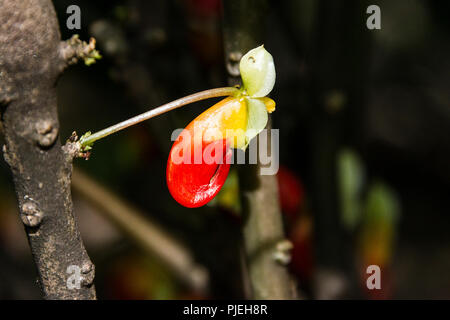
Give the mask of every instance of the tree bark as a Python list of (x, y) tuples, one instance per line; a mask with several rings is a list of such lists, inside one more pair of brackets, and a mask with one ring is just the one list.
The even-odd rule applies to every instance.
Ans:
[[(247, 164), (240, 168), (239, 177), (244, 221), (243, 234), (246, 259), (253, 299), (292, 299), (297, 298), (296, 288), (287, 270), (286, 265), (289, 260), (291, 244), (285, 239), (279, 201), (277, 180), (274, 175), (260, 175), (261, 164), (258, 158), (258, 164)], [(262, 44), (267, 7), (267, 2), (259, 0), (230, 0), (224, 2), (224, 21), (226, 64), (230, 85), (240, 84), (239, 62), (241, 57), (249, 50)], [(267, 126), (268, 132), (268, 147), (270, 150), (270, 132), (271, 126), (270, 119)]]
[[(45, 299), (95, 299), (96, 295), (93, 283), (94, 275), (94, 267), (84, 248), (73, 214), (71, 192), (72, 159), (76, 150), (70, 142), (62, 148), (59, 138), (59, 126), (57, 110), (56, 81), (61, 72), (76, 54), (76, 50), (68, 51), (68, 45), (60, 41), (59, 27), (53, 5), (50, 0), (0, 0), (0, 89), (1, 117), (6, 144), (3, 148), (4, 157), (12, 172), (20, 213), (38, 272), (40, 285)], [(72, 289), (67, 284), (71, 276), (68, 272), (69, 265), (79, 267), (81, 284)]]

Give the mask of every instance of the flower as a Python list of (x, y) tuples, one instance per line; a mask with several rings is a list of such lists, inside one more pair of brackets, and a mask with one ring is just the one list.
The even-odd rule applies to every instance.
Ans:
[(275, 111), (275, 103), (272, 99), (265, 97), (273, 88), (275, 81), (275, 69), (272, 56), (261, 46), (251, 50), (243, 56), (240, 62), (240, 69), (243, 85), (242, 89), (234, 96), (227, 97), (214, 105), (202, 113), (190, 123), (180, 134), (172, 146), (167, 164), (166, 179), (169, 190), (174, 199), (182, 205), (190, 208), (203, 206), (207, 203), (219, 192), (225, 181), (229, 171), (233, 148), (239, 148), (245, 150), (252, 138), (262, 131), (268, 122), (268, 113)]

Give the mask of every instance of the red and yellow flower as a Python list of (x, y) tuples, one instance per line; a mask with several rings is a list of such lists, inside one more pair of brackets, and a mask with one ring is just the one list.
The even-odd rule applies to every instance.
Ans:
[(202, 113), (190, 123), (180, 134), (173, 144), (167, 164), (166, 179), (169, 190), (174, 199), (182, 205), (188, 207), (199, 207), (205, 205), (219, 192), (225, 181), (228, 174), (232, 156), (232, 148), (239, 148), (245, 150), (250, 141), (267, 126), (268, 114), (275, 110), (275, 103), (272, 99), (265, 97), (272, 90), (275, 80), (275, 69), (272, 56), (261, 46), (250, 51), (242, 57), (240, 64), (240, 70), (243, 83), (242, 89), (234, 96), (227, 97), (214, 105)]

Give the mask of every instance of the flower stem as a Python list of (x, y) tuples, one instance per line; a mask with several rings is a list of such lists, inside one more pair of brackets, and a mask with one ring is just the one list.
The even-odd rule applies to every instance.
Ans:
[(220, 88), (211, 89), (195, 93), (173, 101), (126, 120), (90, 135), (86, 135), (81, 138), (80, 141), (82, 147), (90, 146), (96, 141), (126, 128), (159, 115), (163, 114), (174, 109), (199, 101), (211, 98), (236, 95), (240, 93), (239, 89), (235, 87), (224, 87)]

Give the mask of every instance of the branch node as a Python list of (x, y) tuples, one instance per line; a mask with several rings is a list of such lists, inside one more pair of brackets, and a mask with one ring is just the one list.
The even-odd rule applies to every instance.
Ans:
[(238, 77), (240, 76), (239, 63), (243, 55), (240, 51), (234, 51), (229, 53), (226, 65), (226, 68), (229, 74), (234, 77)]
[(287, 265), (291, 260), (291, 255), (290, 251), (293, 249), (293, 245), (289, 240), (285, 239), (280, 241), (276, 244), (275, 251), (273, 255), (274, 260), (282, 265)]
[(85, 261), (82, 266), (81, 269), (81, 273), (83, 274), (82, 281), (82, 285), (86, 287), (90, 287), (93, 284), (95, 276), (95, 268), (94, 264), (90, 261)]
[(60, 43), (59, 51), (59, 55), (63, 63), (63, 69), (69, 65), (77, 63), (79, 59), (83, 59), (86, 65), (88, 66), (94, 63), (101, 58), (99, 51), (95, 49), (96, 41), (95, 39), (91, 37), (88, 43), (79, 39), (79, 35), (75, 34), (69, 39)]
[(28, 200), (22, 204), (21, 211), (21, 219), (24, 224), (25, 225), (29, 227), (36, 227), (40, 225), (44, 216), (42, 211), (38, 208), (37, 204), (30, 200)]
[(66, 156), (67, 162), (71, 163), (74, 157), (83, 157), (82, 147), (80, 142), (78, 141), (78, 137), (76, 132), (74, 131), (67, 141), (66, 143), (62, 148)]
[(40, 147), (44, 148), (48, 148), (54, 144), (58, 135), (58, 129), (51, 120), (47, 119), (43, 120), (41, 120), (37, 122), (35, 126), (37, 133), (36, 137), (36, 141)]

